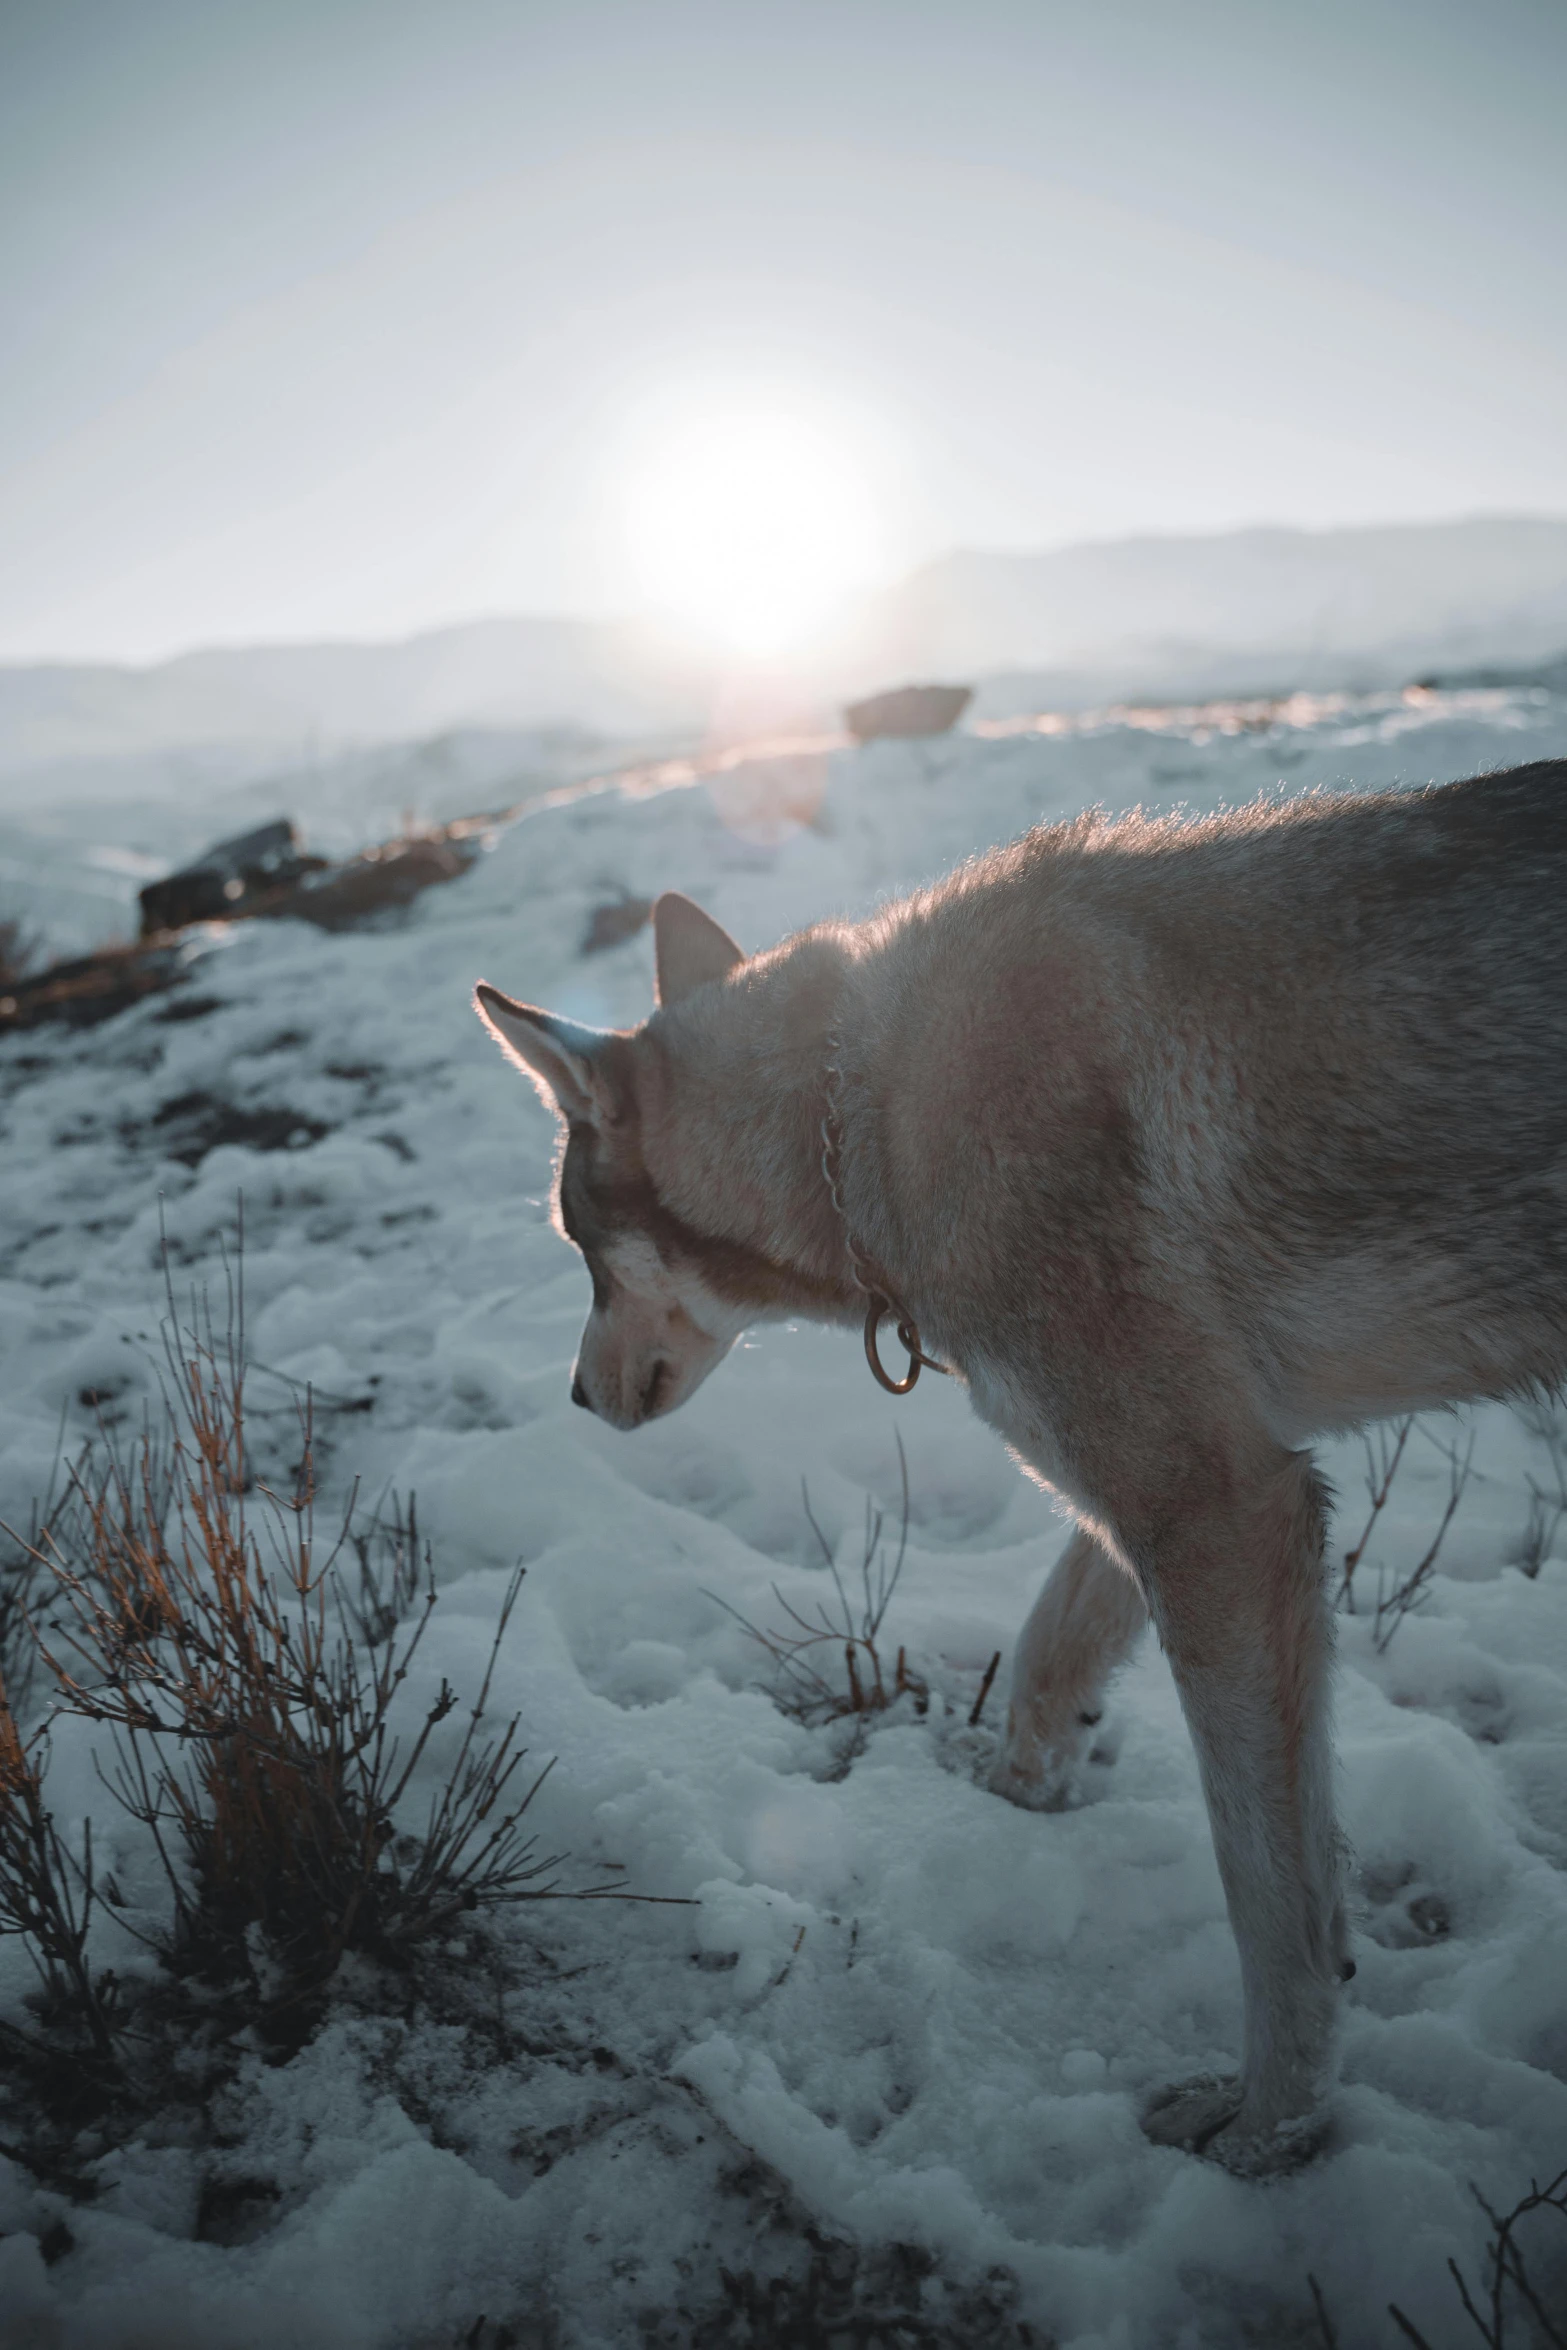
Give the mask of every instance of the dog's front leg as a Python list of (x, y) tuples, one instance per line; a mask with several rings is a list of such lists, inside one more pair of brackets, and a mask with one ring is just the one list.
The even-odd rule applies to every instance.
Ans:
[(1105, 1686), (1113, 1670), (1124, 1661), (1148, 1617), (1134, 1579), (1085, 1528), (1077, 1530), (1063, 1551), (1021, 1632), (1015, 1654), (1005, 1732), (990, 1779), (991, 1790), (1026, 1808), (1058, 1810), (1070, 1800), (1076, 1765), (1102, 1709)]
[(1320, 2139), (1323, 2101), (1330, 2085), (1337, 1998), (1346, 1963), (1338, 1842), (1333, 1814), (1326, 1697), (1331, 1641), (1322, 1570), (1324, 1518), (1320, 1487), (1307, 1458), (1285, 1455), (1245, 1481), (1227, 1506), (1195, 1508), (1166, 1519), (1144, 1546), (1130, 1539), (1196, 1747), (1222, 1880), (1240, 1955), (1244, 1998), (1244, 2059), (1239, 2081), (1197, 2080), (1162, 2093), (1144, 2119), (1155, 2141), (1208, 2150), (1237, 2170), (1264, 2171), (1304, 2157)]

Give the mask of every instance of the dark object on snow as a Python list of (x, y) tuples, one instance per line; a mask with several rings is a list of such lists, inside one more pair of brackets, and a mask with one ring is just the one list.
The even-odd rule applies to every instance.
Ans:
[(399, 839), (374, 847), (342, 865), (327, 867), (320, 863), (295, 886), (255, 910), (260, 913), (306, 920), (328, 931), (349, 928), (375, 914), (405, 907), (428, 886), (457, 878), (481, 852), (477, 840), (430, 835)]
[(17, 917), (0, 915), (0, 989), (7, 988), (24, 978), (38, 959), (39, 941)]
[(579, 951), (589, 954), (610, 949), (637, 934), (651, 919), (654, 902), (640, 897), (625, 895), (593, 909)]
[(426, 887), (458, 877), (480, 852), (481, 841), (468, 818), (432, 833), (407, 836), (370, 848), (340, 865), (301, 851), (293, 823), (285, 818), (208, 849), (197, 861), (141, 892), (143, 937), (203, 921), (285, 916), (303, 919), (328, 930), (347, 928), (378, 913), (403, 908)]
[(1523, 690), (1543, 689), (1554, 694), (1567, 695), (1567, 650), (1543, 661), (1523, 664), (1493, 663), (1423, 675), (1414, 681), (1415, 689), (1422, 691), (1481, 689)]
[(169, 988), (185, 976), (190, 966), (190, 951), (177, 945), (110, 947), (84, 957), (57, 962), (35, 976), (9, 982), (0, 994), (0, 1034), (54, 1022), (80, 1027), (96, 1024), (149, 995)]
[[(194, 1170), (210, 1152), (223, 1145), (237, 1145), (260, 1153), (301, 1147), (321, 1138), (332, 1130), (320, 1120), (288, 1108), (271, 1105), (239, 1106), (199, 1089), (164, 1102), (151, 1119), (161, 1155)], [(121, 1128), (122, 1138), (132, 1139), (126, 1128)]]
[(201, 938), (176, 939), (173, 932), (208, 921), (279, 917), (300, 918), (326, 930), (346, 929), (387, 911), (401, 910), (430, 885), (454, 879), (474, 863), (499, 818), (470, 816), (427, 834), (412, 835), (381, 844), (338, 866), (301, 852), (292, 822), (283, 819), (216, 846), (183, 870), (141, 890), (142, 938), (134, 945), (106, 947), (85, 957), (54, 964), (32, 978), (0, 977), (0, 1034), (52, 1020), (87, 1026), (183, 979), (206, 947)]
[(916, 684), (893, 689), (847, 706), (843, 712), (846, 728), (857, 743), (879, 738), (925, 738), (947, 733), (957, 722), (973, 697), (972, 687), (936, 684)]
[(208, 848), (193, 862), (139, 892), (143, 938), (203, 921), (228, 918), (258, 910), (256, 901), (297, 883), (308, 872), (321, 869), (324, 860), (303, 855), (293, 823), (284, 817)]

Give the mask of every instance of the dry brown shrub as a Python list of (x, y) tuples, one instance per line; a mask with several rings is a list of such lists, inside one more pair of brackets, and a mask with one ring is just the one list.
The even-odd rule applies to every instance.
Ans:
[[(518, 1719), (488, 1726), (489, 1687), (522, 1580), (510, 1583), (481, 1689), (419, 1834), (401, 1832), (397, 1815), (439, 1725), (460, 1708), (447, 1683), (403, 1739), (391, 1718), (437, 1598), (427, 1579), (410, 1622), (394, 1627), (390, 1617), (413, 1593), (418, 1530), (396, 1509), (383, 1529), (396, 1545), (389, 1575), (377, 1580), (351, 1514), (329, 1542), (317, 1539), (311, 1407), (301, 1409), (299, 1463), (287, 1491), (256, 1481), (246, 1456), (243, 1306), (238, 1275), (230, 1275), (222, 1329), (204, 1305), (166, 1323), (163, 1398), (128, 1445), (102, 1426), (68, 1474), (65, 1497), (30, 1550), (57, 1594), (54, 1625), (36, 1627), (59, 1707), (113, 1727), (118, 1758), (109, 1789), (154, 1835), (175, 1903), (169, 1954), (188, 1963), (225, 1964), (256, 1928), (294, 1985), (320, 1983), (349, 1949), (395, 1958), (463, 1912), (556, 1892), (557, 1855), (543, 1855), (521, 1822), (544, 1774), (524, 1774)], [(338, 1569), (346, 1556), (359, 1558), (359, 1592), (346, 1588)], [(374, 1592), (374, 1646), (355, 1640)]]

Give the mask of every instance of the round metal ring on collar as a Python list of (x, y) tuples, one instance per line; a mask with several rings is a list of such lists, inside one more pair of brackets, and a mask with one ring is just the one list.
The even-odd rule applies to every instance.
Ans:
[[(916, 1385), (922, 1366), (943, 1375), (949, 1375), (948, 1367), (925, 1354), (921, 1348), (917, 1325), (888, 1298), (878, 1293), (871, 1295), (864, 1330), (864, 1342), (868, 1363), (879, 1384), (890, 1394), (907, 1395)], [(896, 1317), (897, 1335), (909, 1358), (909, 1368), (903, 1380), (893, 1379), (879, 1356), (878, 1335), (881, 1322), (888, 1313)]]

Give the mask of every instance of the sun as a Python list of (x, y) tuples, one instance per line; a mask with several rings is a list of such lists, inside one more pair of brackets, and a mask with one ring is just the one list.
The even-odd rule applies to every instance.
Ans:
[(764, 658), (789, 652), (826, 631), (837, 609), (875, 577), (881, 557), (874, 498), (850, 433), (797, 401), (711, 395), (662, 420), (629, 471), (624, 506), (627, 551), (635, 594), (645, 608), (686, 634), (735, 655)]

